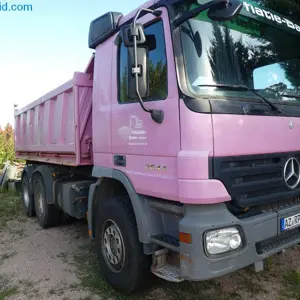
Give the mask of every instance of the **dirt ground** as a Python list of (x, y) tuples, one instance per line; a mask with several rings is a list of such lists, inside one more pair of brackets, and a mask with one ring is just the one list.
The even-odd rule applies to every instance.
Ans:
[(91, 293), (78, 288), (80, 283), (75, 271), (75, 265), (71, 262), (75, 253), (80, 247), (89, 243), (85, 224), (79, 223), (47, 230), (41, 230), (34, 219), (33, 220), (15, 221), (9, 222), (6, 228), (2, 233), (0, 239), (0, 281), (8, 282), (9, 286), (18, 288), (18, 293), (7, 299), (83, 299), (98, 299), (96, 296), (92, 297)]
[[(300, 299), (300, 247), (293, 248), (280, 255), (274, 256), (266, 261), (266, 270), (256, 274), (251, 267), (233, 274), (211, 281), (199, 283), (184, 282), (180, 284), (171, 284), (152, 277), (149, 282), (149, 288), (140, 294), (128, 297), (120, 294), (111, 289), (102, 278), (98, 268), (94, 250), (87, 234), (87, 224), (83, 222), (77, 222), (70, 224), (62, 224), (57, 227), (43, 230), (39, 227), (35, 219), (27, 219), (20, 213), (18, 205), (19, 197), (6, 196), (6, 202), (12, 205), (15, 213), (9, 213), (10, 219), (1, 218), (1, 203), (0, 207), (0, 256), (0, 300), (25, 300), (29, 299), (50, 300), (55, 299), (60, 300), (117, 299), (146, 299), (150, 300), (160, 298), (167, 300), (232, 300), (269, 300)], [(0, 193), (0, 202), (4, 200), (4, 195)], [(2, 215), (4, 210), (2, 205)]]

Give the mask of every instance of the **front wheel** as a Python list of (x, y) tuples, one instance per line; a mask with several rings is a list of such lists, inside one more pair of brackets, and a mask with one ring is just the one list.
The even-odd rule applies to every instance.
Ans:
[(144, 254), (142, 245), (139, 241), (136, 222), (129, 197), (125, 196), (119, 196), (108, 199), (103, 203), (99, 203), (96, 224), (96, 235), (95, 239), (97, 252), (100, 264), (101, 271), (108, 283), (116, 289), (125, 293), (131, 293), (141, 288), (149, 275), (149, 258)]

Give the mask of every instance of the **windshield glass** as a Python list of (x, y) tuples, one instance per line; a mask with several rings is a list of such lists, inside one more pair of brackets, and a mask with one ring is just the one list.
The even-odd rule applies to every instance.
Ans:
[[(244, 85), (256, 90), (262, 95), (275, 102), (291, 102), (295, 104), (300, 104), (300, 24), (284, 17), (279, 13), (263, 7), (254, 2), (246, 1), (240, 15), (233, 20), (225, 22), (215, 22), (208, 18), (206, 12), (199, 14), (196, 18), (188, 20), (180, 26), (186, 75), (189, 89), (193, 93), (209, 96), (240, 97), (253, 98), (253, 93), (242, 91), (226, 91), (210, 87), (204, 87), (200, 85), (224, 84), (229, 85)], [(202, 4), (209, 1), (199, 0), (194, 2), (189, 1), (188, 4), (183, 4), (177, 8), (179, 13), (193, 9)]]

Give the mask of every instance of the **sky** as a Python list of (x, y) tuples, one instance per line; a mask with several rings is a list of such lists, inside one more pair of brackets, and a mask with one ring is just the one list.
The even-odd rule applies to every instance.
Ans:
[(109, 11), (114, 11), (126, 14), (145, 2), (144, 0), (109, 0), (11, 0), (7, 1), (9, 7), (14, 4), (32, 4), (32, 11), (2, 11), (7, 0), (0, 0), (0, 126), (4, 127), (8, 122), (14, 124), (14, 103), (20, 108), (37, 99), (58, 86), (71, 79), (74, 71), (84, 71), (93, 51), (88, 48), (88, 34), (90, 22), (94, 19)]

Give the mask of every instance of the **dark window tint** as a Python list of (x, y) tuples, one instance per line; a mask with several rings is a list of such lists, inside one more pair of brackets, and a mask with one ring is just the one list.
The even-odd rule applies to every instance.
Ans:
[[(149, 50), (149, 59), (148, 63), (149, 71), (149, 95), (145, 98), (142, 99), (145, 101), (162, 100), (167, 98), (167, 62), (165, 41), (163, 25), (162, 20), (145, 28), (145, 35), (154, 35), (155, 37), (156, 43), (155, 47), (150, 47), (154, 49)], [(123, 103), (138, 102), (137, 98), (135, 99), (128, 98), (128, 51), (122, 42), (120, 47), (119, 80), (119, 87), (120, 91), (119, 96), (119, 102)]]

